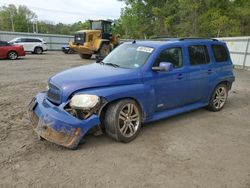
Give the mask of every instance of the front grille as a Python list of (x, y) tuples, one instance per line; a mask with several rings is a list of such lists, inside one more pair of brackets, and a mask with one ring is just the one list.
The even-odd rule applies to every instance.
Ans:
[(61, 102), (61, 98), (59, 97), (61, 97), (61, 93), (60, 89), (56, 86), (50, 83), (49, 84), (49, 88), (47, 92), (47, 96), (48, 100), (52, 101), (51, 102), (59, 104)]

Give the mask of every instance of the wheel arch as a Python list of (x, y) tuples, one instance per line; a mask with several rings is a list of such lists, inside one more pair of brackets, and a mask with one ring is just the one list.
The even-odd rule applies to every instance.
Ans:
[(145, 114), (143, 108), (143, 106), (139, 100), (133, 97), (120, 97), (122, 98), (117, 98), (110, 101), (108, 101), (105, 99), (103, 99), (107, 101), (106, 102), (101, 108), (99, 112), (99, 115), (101, 123), (103, 123), (105, 114), (109, 106), (119, 101), (128, 99), (132, 100), (139, 106), (142, 118), (142, 123), (145, 118)]
[(227, 87), (229, 92), (230, 88), (231, 90), (232, 85), (232, 81), (226, 80), (220, 80), (217, 82), (216, 83), (213, 87), (210, 93), (209, 94), (209, 100), (210, 100), (217, 86), (221, 84), (225, 84)]

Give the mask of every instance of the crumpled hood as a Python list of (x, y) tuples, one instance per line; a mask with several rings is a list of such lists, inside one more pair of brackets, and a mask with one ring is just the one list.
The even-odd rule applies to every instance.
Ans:
[(99, 87), (107, 86), (124, 85), (133, 84), (141, 82), (141, 74), (139, 69), (134, 69), (116, 68), (111, 66), (94, 63), (92, 64), (86, 65), (78, 67), (72, 68), (57, 74), (49, 79), (49, 83), (50, 82), (58, 87), (62, 90), (62, 102), (65, 102), (71, 94), (75, 92), (83, 89)]

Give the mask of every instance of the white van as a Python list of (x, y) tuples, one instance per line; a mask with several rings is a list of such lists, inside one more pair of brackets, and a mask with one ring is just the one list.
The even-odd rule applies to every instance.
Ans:
[(9, 43), (16, 45), (15, 44), (21, 45), (23, 46), (25, 51), (27, 52), (31, 52), (37, 54), (41, 54), (45, 51), (47, 51), (47, 45), (45, 41), (41, 38), (22, 37), (21, 37), (13, 39)]

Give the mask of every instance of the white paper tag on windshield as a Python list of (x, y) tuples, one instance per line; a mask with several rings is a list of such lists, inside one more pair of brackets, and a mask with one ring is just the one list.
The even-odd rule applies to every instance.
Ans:
[(149, 47), (145, 47), (140, 46), (137, 48), (137, 52), (138, 51), (149, 53), (152, 53), (154, 49)]

